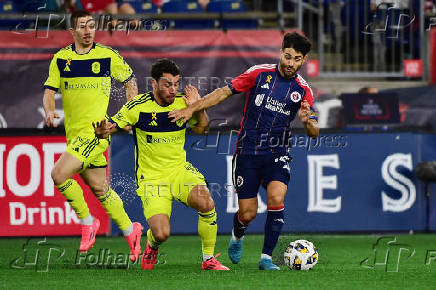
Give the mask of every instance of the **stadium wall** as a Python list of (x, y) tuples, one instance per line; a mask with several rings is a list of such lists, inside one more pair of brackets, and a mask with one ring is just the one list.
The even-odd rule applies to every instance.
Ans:
[[(393, 133), (322, 133), (317, 140), (309, 140), (303, 135), (296, 134), (291, 141), (292, 147), (291, 178), (285, 204), (286, 210), (284, 232), (350, 232), (373, 231), (421, 231), (425, 229), (425, 203), (423, 182), (415, 177), (414, 168), (421, 161), (436, 159), (436, 136), (432, 134), (425, 134), (409, 132)], [(216, 204), (220, 233), (231, 233), (233, 213), (237, 210), (237, 203), (231, 184), (231, 161), (236, 139), (236, 131), (215, 133), (208, 136), (189, 135), (186, 143), (187, 159), (205, 175)], [(113, 180), (117, 179), (113, 186), (123, 197), (129, 214), (133, 219), (145, 222), (142, 212), (141, 200), (135, 195), (134, 176), (134, 148), (133, 137), (129, 135), (114, 136), (111, 147), (112, 173)], [(197, 215), (193, 210), (174, 202), (171, 232), (175, 234), (195, 233), (197, 229)], [(258, 217), (250, 226), (248, 232), (255, 233), (262, 233), (266, 216), (265, 193), (262, 188), (259, 193), (259, 204)], [(431, 230), (436, 230), (435, 206), (433, 197), (431, 211)], [(119, 234), (118, 229), (113, 224), (113, 234)], [(432, 185), (431, 192), (436, 192), (436, 186)]]
[[(290, 141), (292, 146), (291, 179), (285, 203), (286, 211), (284, 232), (303, 232), (420, 231), (425, 229), (425, 211), (424, 184), (415, 177), (414, 169), (420, 161), (436, 160), (436, 135), (412, 132), (360, 133), (322, 133), (318, 139), (310, 140), (301, 134), (295, 134)], [(50, 176), (51, 169), (65, 147), (65, 138), (60, 136), (1, 136), (0, 141), (0, 167), (2, 172), (0, 182), (0, 236), (49, 236), (80, 235), (80, 228), (77, 217), (68, 206), (64, 198), (53, 186)], [(186, 147), (188, 160), (196, 166), (206, 177), (217, 208), (219, 233), (230, 233), (232, 226), (232, 217), (237, 205), (231, 182), (231, 162), (237, 131), (226, 132), (212, 133), (208, 136), (187, 135)], [(111, 185), (121, 196), (131, 219), (145, 224), (141, 202), (136, 193), (134, 174), (134, 145), (132, 135), (114, 135), (110, 152), (111, 167), (110, 171)], [(172, 217), (172, 234), (197, 233), (197, 215), (193, 210), (175, 202)], [(93, 213), (102, 221), (101, 234), (121, 234), (116, 225), (110, 222), (105, 212), (83, 183), (79, 181), (85, 190), (85, 196)], [(266, 216), (265, 193), (262, 188), (259, 192), (259, 205), (258, 217), (249, 228), (249, 233), (261, 233)], [(434, 195), (430, 202), (430, 230), (436, 230)], [(430, 191), (435, 194), (436, 186), (432, 185)]]

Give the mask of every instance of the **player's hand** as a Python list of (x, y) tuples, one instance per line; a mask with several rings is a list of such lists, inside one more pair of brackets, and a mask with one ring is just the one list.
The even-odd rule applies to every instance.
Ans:
[(112, 128), (116, 127), (116, 125), (106, 121), (106, 119), (104, 119), (99, 122), (94, 122), (92, 123), (94, 130), (96, 136), (100, 139), (106, 139), (110, 135), (111, 131)]
[(132, 130), (132, 126), (128, 125), (123, 128), (121, 129), (127, 132), (130, 132)]
[(185, 92), (186, 96), (183, 96), (183, 98), (185, 102), (188, 106), (194, 103), (200, 99), (201, 97), (199, 93), (198, 92), (197, 88), (191, 85), (187, 85), (185, 88)]
[(308, 122), (311, 114), (311, 111), (309, 103), (305, 100), (303, 101), (302, 101), (300, 109), (298, 113), (298, 115), (302, 123), (305, 124)]
[(60, 117), (56, 112), (52, 111), (50, 111), (46, 116), (46, 120), (45, 120), (47, 127), (57, 127), (57, 125), (54, 120), (55, 119), (59, 119)]
[(193, 113), (193, 110), (189, 107), (179, 110), (174, 110), (170, 112), (169, 113), (168, 115), (171, 120), (172, 118), (171, 122), (176, 122), (179, 120), (183, 120), (184, 123), (188, 121), (192, 117)]

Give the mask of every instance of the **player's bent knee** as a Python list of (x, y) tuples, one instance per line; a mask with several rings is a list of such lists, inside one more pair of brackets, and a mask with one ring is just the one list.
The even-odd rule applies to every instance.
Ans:
[(242, 223), (247, 224), (249, 223), (256, 217), (257, 213), (257, 209), (254, 211), (249, 211), (239, 212), (239, 218)]
[(208, 212), (214, 209), (215, 206), (214, 203), (213, 199), (210, 197), (202, 200), (199, 204), (199, 208), (197, 210), (200, 212)]
[(91, 190), (94, 194), (96, 196), (103, 196), (108, 192), (109, 188), (110, 187), (103, 185), (105, 184), (90, 184), (89, 186)]
[(152, 233), (155, 239), (159, 242), (164, 242), (169, 238), (170, 234), (170, 233), (169, 229), (158, 229), (153, 231), (153, 229), (152, 228)]
[(64, 183), (64, 182), (69, 178), (65, 176), (59, 168), (55, 166), (52, 170), (51, 173), (51, 177), (55, 185), (59, 185)]
[(271, 206), (275, 207), (279, 206), (283, 206), (284, 204), (284, 196), (278, 195), (270, 197), (267, 200), (267, 206), (271, 207)]

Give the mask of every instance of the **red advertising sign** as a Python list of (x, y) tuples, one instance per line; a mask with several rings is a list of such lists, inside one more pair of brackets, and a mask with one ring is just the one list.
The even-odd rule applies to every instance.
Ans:
[(436, 28), (432, 28), (430, 32), (430, 84), (436, 84)]
[(306, 68), (307, 76), (310, 77), (315, 77), (319, 76), (320, 67), (319, 66), (319, 60), (308, 60), (306, 64)]
[[(65, 150), (66, 146), (65, 137), (55, 136), (34, 136), (30, 137), (0, 137), (0, 236), (49, 236), (80, 235), (81, 231), (79, 219), (64, 197), (54, 186), (51, 177), (51, 171), (55, 162)], [(79, 176), (74, 176), (84, 191), (85, 198), (92, 214), (101, 220), (100, 234), (108, 234), (110, 226), (108, 216), (90, 190), (83, 182)]]
[(422, 60), (418, 59), (410, 59), (408, 60), (404, 60), (404, 75), (407, 77), (421, 77), (423, 73), (423, 71)]

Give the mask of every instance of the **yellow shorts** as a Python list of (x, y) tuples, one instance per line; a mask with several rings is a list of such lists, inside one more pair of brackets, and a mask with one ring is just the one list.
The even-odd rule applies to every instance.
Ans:
[(167, 175), (156, 179), (140, 181), (138, 185), (137, 193), (141, 198), (143, 205), (144, 215), (147, 220), (151, 217), (157, 214), (167, 214), (170, 218), (172, 209), (172, 203), (173, 199), (188, 206), (187, 200), (190, 192), (196, 185), (206, 185), (206, 181), (203, 175), (191, 163), (186, 162), (183, 167), (173, 170)]
[(89, 168), (102, 168), (107, 167), (107, 161), (104, 154), (109, 144), (109, 140), (105, 139), (99, 139), (94, 136), (76, 136), (67, 146), (66, 152), (74, 156), (79, 159), (83, 163), (82, 168), (79, 172), (80, 173), (84, 171)]

